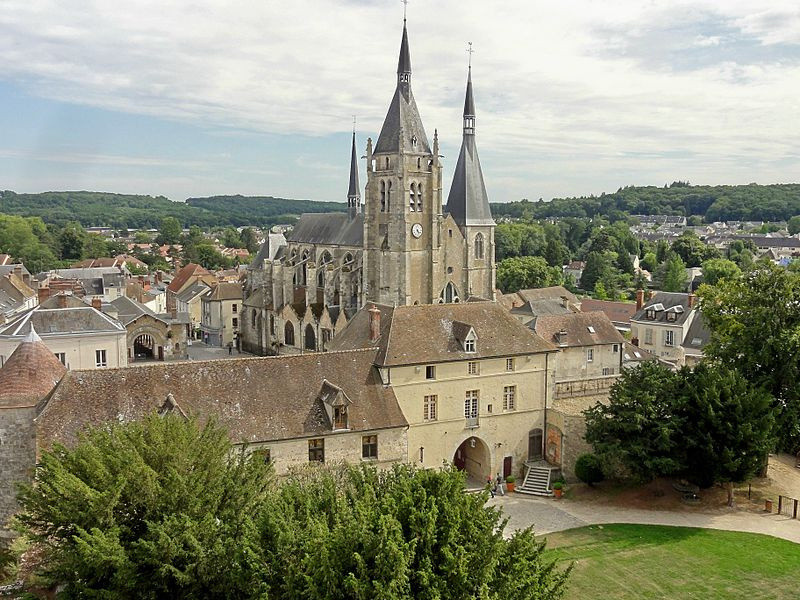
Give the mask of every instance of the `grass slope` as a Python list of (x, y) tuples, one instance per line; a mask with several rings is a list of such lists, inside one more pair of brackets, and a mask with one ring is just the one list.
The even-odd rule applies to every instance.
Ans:
[(795, 599), (800, 597), (800, 545), (763, 535), (705, 529), (646, 525), (615, 524), (580, 528), (548, 535), (548, 557), (564, 563), (575, 562), (565, 599), (652, 599), (659, 598), (682, 599)]

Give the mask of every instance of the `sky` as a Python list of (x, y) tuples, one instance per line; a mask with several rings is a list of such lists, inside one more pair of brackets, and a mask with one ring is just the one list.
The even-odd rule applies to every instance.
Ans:
[[(126, 0), (0, 0), (0, 188), (14, 191), (89, 190), (169, 196), (173, 200), (220, 194), (267, 195), (318, 200), (346, 201), (353, 115), (362, 154), (368, 137), (376, 139), (394, 90), (403, 14), (401, 0)], [(697, 184), (782, 183), (800, 181), (800, 4), (795, 0), (584, 0), (556, 1), (410, 0), (407, 6), (414, 93), (429, 139), (438, 128), (444, 165), (445, 198), (461, 139), (461, 116), (468, 58), (467, 44), (472, 41), (477, 143), (490, 199), (498, 202), (607, 193), (626, 185), (662, 185), (679, 179)]]

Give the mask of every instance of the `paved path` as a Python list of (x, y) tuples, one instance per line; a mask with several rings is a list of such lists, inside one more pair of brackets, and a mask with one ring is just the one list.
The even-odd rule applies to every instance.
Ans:
[(609, 506), (571, 500), (531, 497), (518, 494), (490, 499), (487, 505), (501, 507), (509, 520), (507, 536), (514, 530), (533, 526), (537, 534), (544, 534), (592, 524), (621, 523), (637, 523), (707, 528), (765, 534), (795, 542), (800, 544), (800, 520), (795, 520), (781, 515), (752, 513), (733, 509), (729, 512), (711, 513), (632, 509)]

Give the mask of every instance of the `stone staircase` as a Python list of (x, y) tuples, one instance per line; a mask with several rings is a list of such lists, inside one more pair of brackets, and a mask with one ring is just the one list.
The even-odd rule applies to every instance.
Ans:
[(527, 471), (521, 486), (516, 487), (515, 491), (520, 493), (541, 496), (552, 496), (551, 482), (553, 481), (553, 472), (559, 469), (540, 463), (536, 464), (526, 465)]

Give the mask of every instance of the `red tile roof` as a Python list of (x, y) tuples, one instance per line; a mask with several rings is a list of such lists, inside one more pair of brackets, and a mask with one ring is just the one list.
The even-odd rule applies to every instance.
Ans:
[(50, 392), (61, 379), (67, 370), (63, 365), (33, 331), (18, 346), (0, 370), (0, 409), (10, 408), (33, 407)]

